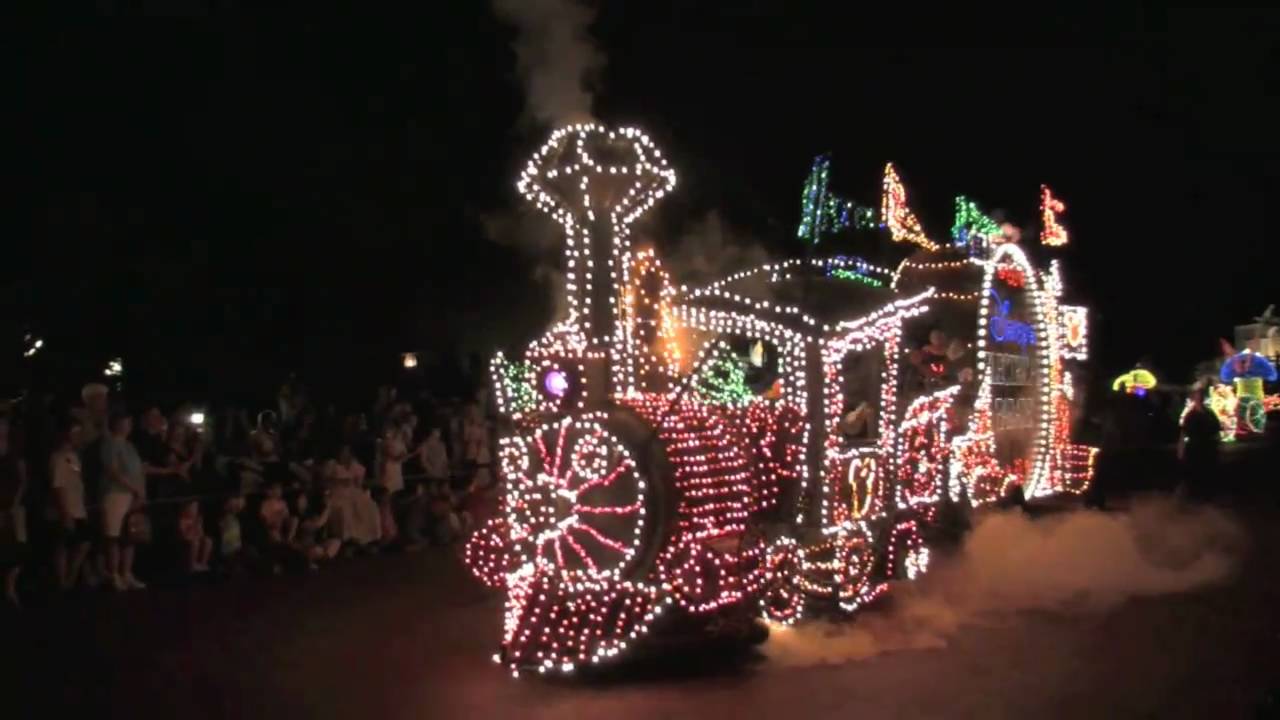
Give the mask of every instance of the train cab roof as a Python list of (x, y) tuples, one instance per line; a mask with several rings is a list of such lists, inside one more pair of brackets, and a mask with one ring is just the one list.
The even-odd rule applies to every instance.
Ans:
[(760, 319), (772, 321), (809, 336), (826, 335), (844, 323), (853, 323), (909, 296), (893, 289), (894, 271), (873, 266), (857, 259), (833, 258), (816, 260), (795, 260), (767, 265), (735, 275), (703, 288), (685, 291), (682, 304), (692, 308), (751, 315)]

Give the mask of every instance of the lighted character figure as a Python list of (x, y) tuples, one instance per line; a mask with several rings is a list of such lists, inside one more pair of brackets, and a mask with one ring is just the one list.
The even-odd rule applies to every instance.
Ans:
[[(1085, 488), (1091, 475), (1092, 450), (1068, 443), (1059, 410), (1063, 381), (1054, 298), (1040, 299), (1040, 276), (1022, 252), (1008, 246), (974, 262), (989, 287), (998, 273), (1022, 279), (1026, 292), (1011, 294), (997, 338), (987, 341), (991, 302), (987, 297), (973, 318), (981, 338), (972, 419), (951, 427), (959, 384), (903, 398), (904, 324), (929, 312), (935, 290), (894, 291), (894, 272), (857, 261), (843, 274), (828, 273), (829, 260), (792, 260), (764, 265), (698, 289), (675, 289), (654, 254), (631, 243), (632, 225), (676, 184), (659, 149), (641, 131), (580, 124), (557, 130), (526, 166), (517, 188), (562, 227), (569, 317), (530, 344), (519, 359), (494, 358), (494, 396), (504, 422), (496, 460), (504, 483), (500, 514), (478, 528), (464, 547), (465, 561), (479, 579), (506, 594), (500, 645), (493, 659), (511, 671), (564, 672), (617, 657), (649, 632), (690, 631), (759, 639), (762, 619), (788, 625), (807, 615), (851, 613), (888, 591), (891, 580), (915, 578), (928, 569), (930, 552), (924, 537), (945, 502), (990, 502), (1016, 488), (1030, 497)], [(805, 236), (815, 243), (858, 208), (825, 198), (825, 168), (818, 167)], [(919, 228), (900, 187), (887, 187), (886, 212), (908, 235)], [(853, 385), (846, 368), (875, 367), (879, 385)], [(1002, 344), (1016, 362), (996, 370), (990, 347)], [(995, 456), (1006, 449), (1019, 454), (1006, 462)], [(859, 427), (841, 424), (852, 410)], [(1013, 386), (1026, 397), (1000, 395)]]
[(1262, 434), (1265, 430), (1266, 418), (1266, 398), (1264, 382), (1274, 382), (1277, 378), (1277, 369), (1267, 358), (1247, 349), (1228, 358), (1221, 367), (1220, 378), (1223, 383), (1233, 384), (1237, 401), (1236, 412), (1237, 417), (1236, 432), (1241, 436)]
[(1112, 384), (1112, 390), (1142, 397), (1146, 396), (1148, 392), (1156, 387), (1158, 383), (1155, 375), (1144, 368), (1138, 367), (1115, 378)]

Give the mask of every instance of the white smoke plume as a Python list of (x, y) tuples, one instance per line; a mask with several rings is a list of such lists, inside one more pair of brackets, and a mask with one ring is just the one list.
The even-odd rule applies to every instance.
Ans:
[(713, 210), (679, 237), (674, 250), (664, 254), (663, 263), (677, 285), (684, 284), (694, 287), (704, 285), (739, 271), (762, 265), (769, 260), (769, 255), (760, 243), (731, 228), (723, 220), (717, 211)]
[[(496, 17), (516, 27), (517, 35), (514, 45), (518, 70), (526, 100), (525, 116), (542, 132), (546, 129), (592, 117), (594, 83), (605, 59), (591, 39), (589, 28), (595, 17), (594, 8), (573, 0), (494, 0), (492, 6)], [(534, 262), (533, 278), (547, 289), (552, 299), (551, 323), (568, 317), (568, 304), (564, 288), (565, 278), (557, 264), (563, 240), (560, 227), (542, 213), (524, 207), (491, 212), (481, 217), (485, 233), (492, 241), (527, 253)], [(544, 137), (535, 139), (539, 145)]]
[(918, 583), (897, 586), (891, 604), (866, 610), (852, 622), (838, 625), (816, 622), (776, 631), (763, 649), (770, 660), (785, 666), (805, 666), (859, 661), (889, 652), (941, 648), (962, 626), (1010, 622), (1018, 612), (1037, 610), (1064, 613), (1096, 613), (1111, 609), (1131, 598), (1185, 592), (1227, 580), (1234, 574), (1243, 550), (1244, 532), (1232, 518), (1217, 509), (1184, 507), (1167, 498), (1139, 499), (1127, 514), (1081, 511), (1033, 520), (1016, 511), (982, 516), (958, 553), (950, 558), (935, 558), (936, 567)]
[(501, 245), (519, 250), (531, 256), (534, 263), (532, 277), (540, 285), (546, 288), (552, 300), (551, 324), (568, 317), (568, 302), (565, 290), (565, 275), (555, 263), (560, 254), (563, 237), (561, 227), (549, 217), (529, 207), (491, 212), (482, 216), (481, 221), (485, 234), (493, 241)]
[(499, 18), (515, 26), (518, 32), (514, 46), (517, 57), (517, 68), (525, 90), (528, 114), (542, 125), (555, 126), (591, 118), (594, 84), (605, 58), (592, 41), (589, 28), (595, 17), (594, 9), (574, 0), (493, 0), (493, 10)]

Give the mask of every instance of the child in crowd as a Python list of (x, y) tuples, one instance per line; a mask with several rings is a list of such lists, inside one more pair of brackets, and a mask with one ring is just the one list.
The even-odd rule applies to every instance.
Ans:
[(240, 513), (244, 510), (245, 502), (243, 495), (238, 493), (227, 498), (224, 503), (222, 515), (219, 521), (219, 553), (222, 565), (229, 570), (239, 569), (243, 563), (242, 557), (243, 553)]
[(300, 519), (292, 546), (307, 559), (310, 570), (318, 569), (318, 561), (331, 559), (336, 556), (341, 546), (341, 541), (328, 535), (327, 528), (330, 512), (328, 504), (323, 495), (312, 503), (306, 494), (299, 494), (295, 501), (296, 514)]
[(372, 491), (373, 497), (379, 511), (381, 534), (379, 544), (384, 548), (394, 544), (398, 537), (398, 528), (394, 516), (392, 501), (392, 493), (384, 487), (375, 487)]
[(298, 520), (290, 512), (288, 505), (283, 497), (283, 486), (278, 477), (265, 481), (266, 495), (262, 501), (259, 513), (265, 535), (265, 551), (272, 561), (272, 571), (278, 574), (284, 565), (296, 556), (291, 545), (298, 527)]
[(453, 494), (447, 484), (437, 484), (431, 490), (429, 505), (433, 538), (438, 545), (450, 545), (462, 535), (463, 523), (460, 514), (455, 510)]
[(212, 539), (204, 532), (203, 519), (198, 502), (193, 500), (184, 504), (179, 516), (178, 526), (180, 539), (188, 546), (188, 567), (190, 572), (195, 573), (205, 572), (209, 570), (209, 563), (212, 552)]

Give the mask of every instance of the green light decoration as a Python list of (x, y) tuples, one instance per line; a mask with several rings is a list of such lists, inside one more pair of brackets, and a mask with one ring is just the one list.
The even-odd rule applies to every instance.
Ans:
[(508, 410), (511, 414), (521, 414), (534, 410), (537, 404), (538, 396), (535, 385), (536, 375), (533, 365), (527, 362), (509, 362), (503, 361), (501, 370), (502, 376), (503, 389), (510, 406)]
[(975, 203), (963, 196), (957, 196), (955, 219), (952, 229), (953, 246), (959, 248), (968, 248), (971, 255), (984, 253), (989, 247), (991, 239), (1002, 234), (1001, 225), (980, 211)]
[(872, 278), (857, 272), (841, 268), (835, 268), (830, 271), (829, 276), (859, 282), (872, 287), (883, 287), (884, 283), (878, 279)]
[(722, 342), (717, 342), (709, 352), (710, 356), (704, 364), (704, 370), (693, 380), (693, 390), (703, 401), (714, 404), (733, 406), (747, 405), (755, 396), (746, 383), (745, 362), (729, 346)]
[(829, 235), (851, 226), (858, 229), (870, 229), (876, 227), (875, 209), (862, 206), (831, 194), (828, 189), (830, 172), (830, 154), (822, 154), (815, 158), (802, 195), (802, 214), (796, 237), (817, 244), (824, 235)]

